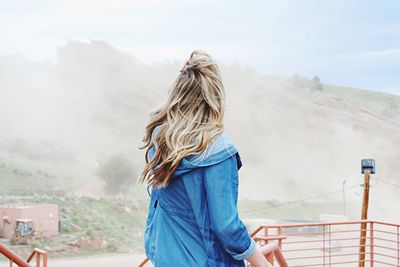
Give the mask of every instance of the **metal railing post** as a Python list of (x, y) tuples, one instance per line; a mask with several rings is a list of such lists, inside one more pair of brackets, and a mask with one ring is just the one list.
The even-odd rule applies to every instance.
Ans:
[(373, 267), (374, 265), (374, 223), (372, 222), (370, 222), (370, 267)]
[[(282, 227), (279, 227), (278, 230), (278, 235), (281, 236), (282, 236), (282, 231), (283, 233)], [(279, 248), (282, 249), (282, 241), (281, 238), (278, 242)]]
[(326, 262), (325, 255), (325, 250), (326, 242), (325, 244), (326, 240), (325, 236), (326, 232), (326, 226), (324, 223), (323, 228), (323, 246), (322, 244), (323, 252), (323, 267), (325, 267), (325, 260)]
[(400, 266), (400, 237), (399, 226), (397, 226), (397, 265)]
[(46, 252), (43, 256), (43, 267), (47, 267), (48, 254)]
[[(274, 262), (274, 255), (273, 253), (269, 253), (271, 254), (266, 255), (266, 258), (273, 266)], [(265, 226), (265, 228), (264, 226), (265, 236), (268, 236), (269, 232), (268, 234), (269, 228)], [(268, 244), (268, 241), (264, 241), (264, 245)]]
[(40, 260), (40, 254), (36, 253), (36, 267), (41, 267)]
[(332, 249), (331, 245), (332, 247), (331, 238), (331, 226), (329, 223), (328, 228), (328, 236), (329, 252), (329, 266), (331, 267), (331, 253)]

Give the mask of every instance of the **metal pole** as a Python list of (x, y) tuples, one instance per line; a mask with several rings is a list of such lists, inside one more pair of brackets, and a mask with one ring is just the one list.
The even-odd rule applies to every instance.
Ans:
[[(363, 203), (362, 207), (361, 220), (367, 220), (368, 212), (369, 193), (370, 179), (370, 171), (365, 169), (364, 174), (364, 186)], [(367, 225), (365, 221), (361, 223), (360, 242), (359, 265), (359, 267), (364, 267), (365, 265), (365, 249)]]

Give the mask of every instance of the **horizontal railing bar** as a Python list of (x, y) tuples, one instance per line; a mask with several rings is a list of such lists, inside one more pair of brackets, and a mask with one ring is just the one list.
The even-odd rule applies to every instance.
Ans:
[(396, 240), (397, 241), (388, 239), (377, 237), (373, 237), (374, 240), (381, 240), (382, 241), (396, 243), (397, 245), (398, 241)]
[(399, 257), (392, 256), (384, 254), (378, 252), (374, 252), (375, 255), (380, 255), (381, 256), (390, 258), (395, 259), (399, 259)]
[[(337, 262), (332, 262), (328, 264), (332, 265), (344, 264), (353, 263), (359, 263), (358, 259), (357, 261), (351, 261)], [(369, 260), (365, 260), (367, 261), (363, 261), (365, 262), (369, 262)]]
[(399, 267), (396, 265), (384, 262), (378, 260), (374, 260), (374, 263), (386, 264), (384, 265)]
[[(294, 232), (296, 233), (288, 232), (284, 232), (285, 236), (290, 236), (313, 235), (319, 235), (328, 234), (329, 232), (329, 231), (326, 231), (322, 232)], [(365, 229), (359, 229), (357, 230), (350, 230), (334, 231), (330, 231), (331, 235), (332, 234), (338, 233), (342, 233), (357, 232), (357, 233), (363, 231), (369, 231)]]
[(290, 267), (307, 267), (316, 266), (314, 267), (321, 266), (326, 266), (323, 264), (311, 264), (303, 265), (305, 264), (299, 265), (292, 265), (291, 263)]
[(323, 226), (334, 225), (359, 224), (364, 223), (368, 223), (371, 221), (337, 221), (335, 222), (324, 222), (304, 223), (297, 223), (287, 224), (271, 225), (267, 225), (269, 229), (276, 228), (291, 228), (309, 226)]
[(398, 249), (396, 248), (392, 248), (384, 246), (374, 244), (373, 247), (376, 247), (385, 249), (389, 250), (398, 251)]
[(287, 236), (297, 236), (301, 235), (299, 236), (306, 235), (323, 235), (325, 233), (325, 234), (328, 232), (324, 231), (326, 232), (293, 232), (294, 233), (290, 232), (285, 232), (283, 233)]
[[(286, 249), (282, 251), (288, 252), (293, 251), (312, 250), (320, 249), (324, 248), (328, 250), (329, 249), (335, 249), (336, 248), (325, 247), (323, 247), (323, 239), (319, 240), (306, 240), (292, 241), (288, 241), (283, 244), (289, 244), (306, 243), (321, 242), (322, 246), (321, 247), (302, 249)], [(371, 247), (369, 246), (377, 247), (390, 250), (397, 251), (397, 249), (380, 245), (374, 244), (366, 244), (361, 246), (365, 247)], [(325, 240), (325, 242), (334, 241), (356, 240), (357, 240), (361, 239), (359, 238), (348, 238), (344, 239), (335, 239)], [(347, 245), (349, 246), (341, 246), (335, 247), (338, 248), (359, 248), (360, 246), (361, 245), (351, 245), (353, 246)], [(394, 243), (398, 243), (395, 241), (387, 240)]]
[(34, 248), (34, 250), (38, 253), (43, 255), (48, 253), (46, 252), (48, 251), (43, 250), (39, 248)]
[[(290, 267), (308, 267), (321, 266), (325, 266), (330, 264), (333, 265), (342, 264), (353, 263), (357, 263), (360, 261), (348, 261), (344, 262), (328, 263), (323, 264), (325, 263), (316, 264), (316, 263), (312, 264), (292, 265), (291, 263)], [(365, 260), (364, 262), (369, 262), (369, 260)]]
[[(309, 259), (314, 258), (312, 259), (318, 258), (322, 258), (323, 260), (324, 256), (322, 255), (318, 256), (312, 256), (298, 257), (286, 258), (286, 260), (294, 260)], [(355, 253), (343, 254), (339, 254), (331, 255), (331, 257), (338, 256), (345, 256), (360, 255), (368, 255), (371, 253), (369, 252), (364, 252), (360, 253)], [(327, 257), (326, 255), (325, 257)]]
[(307, 256), (303, 257), (286, 257), (284, 258), (288, 261), (293, 260), (297, 260), (312, 259), (319, 259), (324, 257), (322, 256)]
[[(321, 243), (325, 241), (325, 242), (332, 241), (341, 241), (352, 240), (369, 239), (369, 237), (353, 237), (355, 238), (351, 238), (333, 239), (324, 239), (326, 240), (320, 239), (316, 240), (312, 240), (302, 241), (304, 240), (296, 241), (285, 241), (285, 244), (289, 244), (306, 243), (313, 243), (317, 242)], [(368, 244), (364, 245), (367, 246)]]
[(372, 220), (373, 221), (369, 221), (375, 224), (385, 225), (390, 226), (396, 227), (400, 227), (400, 224), (391, 223), (387, 222)]
[(369, 224), (371, 223), (397, 227), (400, 227), (400, 224), (397, 224), (384, 222), (372, 220), (360, 220), (358, 221), (345, 221), (325, 222), (304, 223), (283, 224), (275, 225), (264, 225), (259, 227), (256, 231), (265, 227), (267, 227), (271, 229), (274, 228), (291, 228), (305, 226), (318, 226), (339, 225), (350, 225), (366, 223)]
[[(281, 251), (283, 252), (293, 252), (298, 251), (315, 250), (321, 250), (325, 247), (319, 247), (317, 248), (313, 248), (297, 249), (287, 249)], [(349, 246), (344, 246), (336, 247), (337, 249), (341, 248), (339, 249), (352, 248), (358, 248), (361, 246), (359, 245), (347, 245)], [(328, 250), (330, 249), (332, 250), (336, 248), (331, 248), (327, 247), (324, 249)], [(367, 246), (369, 246), (368, 244)]]
[(364, 253), (356, 252), (358, 253), (354, 253), (338, 254), (333, 255), (330, 257), (334, 257), (339, 256), (337, 257), (344, 256), (352, 256), (357, 255), (357, 256), (361, 254), (361, 255), (365, 254), (363, 255), (369, 255), (372, 253), (368, 252), (362, 252)]
[(397, 230), (396, 232), (392, 232), (376, 229), (374, 229), (374, 232), (378, 232), (390, 234), (396, 234), (397, 236)]

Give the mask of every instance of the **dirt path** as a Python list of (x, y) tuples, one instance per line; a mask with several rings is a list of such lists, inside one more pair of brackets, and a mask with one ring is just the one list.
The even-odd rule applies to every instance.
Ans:
[[(48, 267), (111, 267), (109, 266), (116, 267), (135, 267), (145, 258), (144, 254), (118, 254), (114, 255), (102, 255), (95, 257), (96, 256), (86, 258), (76, 259), (66, 260), (68, 259), (62, 259), (50, 260), (48, 263)], [(151, 267), (153, 265), (149, 264), (147, 266)]]

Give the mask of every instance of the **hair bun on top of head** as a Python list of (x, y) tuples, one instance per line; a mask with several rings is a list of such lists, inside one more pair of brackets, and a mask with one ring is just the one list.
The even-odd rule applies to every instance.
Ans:
[(183, 62), (179, 70), (182, 74), (188, 70), (199, 70), (206, 65), (212, 64), (216, 63), (214, 61), (209, 54), (203, 51), (199, 50), (194, 50), (191, 54), (189, 58)]
[(187, 67), (189, 60), (187, 60), (183, 62), (179, 70), (181, 73), (185, 72), (187, 69)]

